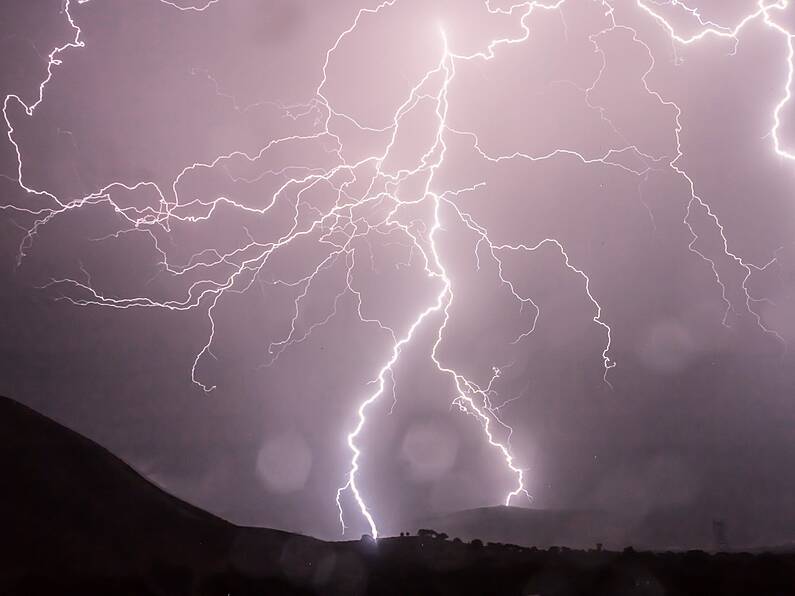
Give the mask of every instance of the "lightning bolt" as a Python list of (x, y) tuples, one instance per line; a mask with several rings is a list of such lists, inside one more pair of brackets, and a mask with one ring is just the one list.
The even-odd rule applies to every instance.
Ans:
[[(29, 198), (41, 201), (34, 206), (5, 204), (1, 208), (33, 217), (19, 246), (18, 264), (22, 263), (36, 236), (53, 219), (74, 210), (103, 205), (111, 207), (123, 223), (117, 232), (94, 240), (99, 242), (129, 234), (144, 234), (151, 242), (162, 272), (176, 278), (199, 276), (182, 294), (164, 301), (145, 295), (118, 298), (95, 288), (89, 272), (80, 264), (83, 279), (52, 278), (45, 286), (68, 289), (62, 298), (76, 305), (117, 308), (206, 309), (209, 332), (191, 367), (191, 380), (208, 393), (216, 387), (201, 381), (198, 368), (205, 357), (211, 357), (216, 330), (215, 309), (225, 294), (246, 292), (255, 284), (278, 286), (296, 292), (287, 332), (269, 344), (266, 366), (273, 366), (283, 351), (302, 342), (336, 315), (341, 299), (352, 296), (361, 323), (376, 328), (389, 341), (388, 357), (372, 380), (373, 390), (359, 402), (353, 427), (345, 438), (352, 457), (344, 483), (335, 493), (341, 527), (345, 532), (345, 497), (350, 494), (375, 539), (379, 528), (358, 483), (363, 449), (359, 442), (371, 408), (390, 391), (396, 402), (395, 367), (422, 327), (434, 325), (429, 357), (437, 372), (448, 380), (454, 394), (451, 406), (472, 417), (515, 481), (503, 501), (508, 505), (519, 496), (530, 498), (525, 481), (526, 470), (517, 461), (511, 449), (512, 427), (503, 420), (499, 410), (512, 400), (493, 404), (503, 369), (492, 364), (489, 381), (481, 384), (445, 361), (443, 348), (457, 286), (440, 252), (442, 231), (448, 226), (461, 224), (476, 238), (472, 249), (478, 271), (484, 258), (495, 266), (497, 282), (509, 292), (523, 313), (528, 309), (527, 326), (512, 340), (517, 344), (532, 335), (542, 310), (505, 272), (503, 254), (529, 255), (544, 247), (555, 249), (565, 269), (582, 280), (584, 292), (593, 307), (592, 321), (604, 332), (605, 341), (601, 356), (604, 382), (612, 388), (607, 374), (617, 365), (610, 355), (613, 335), (587, 273), (573, 262), (560, 239), (546, 238), (534, 244), (500, 242), (457, 201), (461, 195), (488, 189), (487, 180), (466, 188), (437, 188), (437, 172), (444, 162), (451, 138), (467, 140), (480, 159), (490, 163), (517, 160), (535, 162), (567, 157), (585, 164), (619, 169), (644, 183), (651, 171), (672, 170), (690, 189), (683, 223), (693, 237), (688, 248), (711, 267), (725, 306), (722, 322), (727, 326), (729, 312), (736, 312), (716, 259), (697, 247), (699, 236), (692, 219), (698, 211), (707, 215), (722, 239), (723, 255), (743, 269), (744, 308), (762, 331), (783, 343), (782, 335), (766, 326), (747, 285), (752, 275), (776, 263), (776, 253), (767, 263), (753, 264), (734, 252), (716, 212), (696, 191), (696, 183), (682, 165), (682, 109), (647, 82), (656, 65), (654, 53), (634, 28), (620, 21), (613, 0), (589, 0), (604, 9), (605, 27), (588, 37), (603, 63), (589, 87), (581, 88), (584, 104), (610, 126), (621, 144), (594, 156), (564, 146), (542, 155), (520, 152), (497, 154), (486, 151), (476, 133), (448, 125), (449, 88), (461, 64), (497, 59), (501, 48), (529, 40), (531, 17), (539, 11), (559, 11), (568, 0), (522, 2), (498, 9), (488, 0), (484, 4), (489, 13), (515, 17), (521, 29), (517, 36), (491, 39), (482, 50), (467, 54), (457, 52), (441, 27), (438, 61), (414, 84), (386, 127), (370, 127), (334, 107), (326, 95), (329, 62), (347, 38), (368, 19), (394, 7), (399, 0), (386, 0), (372, 8), (362, 8), (326, 51), (316, 95), (305, 104), (286, 106), (272, 102), (243, 106), (222, 90), (210, 73), (197, 68), (192, 72), (209, 80), (217, 94), (228, 99), (236, 111), (244, 112), (255, 105), (268, 105), (296, 122), (312, 118), (316, 132), (273, 139), (255, 153), (235, 151), (186, 166), (165, 190), (153, 181), (116, 182), (69, 202), (26, 183), (23, 158), (9, 108), (19, 106), (28, 117), (33, 116), (66, 52), (86, 47), (73, 13), (73, 0), (64, 0), (63, 12), (73, 34), (70, 40), (48, 53), (46, 72), (32, 101), (15, 94), (6, 96), (2, 107), (8, 139), (16, 154), (16, 183)], [(646, 93), (674, 112), (675, 155), (650, 155), (625, 138), (604, 108), (591, 100), (608, 64), (600, 41), (614, 30), (627, 32), (646, 54), (649, 66), (640, 79)], [(795, 55), (794, 35), (775, 21), (774, 14), (787, 8), (788, 0), (758, 0), (754, 10), (729, 27), (703, 18), (698, 10), (680, 1), (627, 1), (665, 31), (674, 45), (691, 45), (710, 37), (731, 39), (734, 53), (747, 26), (756, 20), (786, 39), (787, 74), (780, 99), (772, 111), (770, 136), (776, 156), (795, 161), (795, 156), (780, 139), (782, 112), (791, 100)], [(434, 299), (417, 311), (405, 329), (396, 329), (369, 314), (355, 275), (364, 251), (374, 268), (373, 238), (404, 247), (408, 256), (396, 266), (420, 263), (435, 292)], [(163, 240), (176, 222), (189, 224), (209, 220), (223, 207), (263, 219), (278, 209), (290, 208), (292, 223), (272, 240), (262, 241), (246, 230), (246, 241), (228, 252), (212, 248), (194, 254), (183, 264), (172, 263)], [(232, 181), (249, 183), (268, 178), (283, 180), (264, 206), (252, 207), (228, 197), (182, 200), (180, 183), (196, 171), (222, 168)], [(434, 108), (435, 134), (414, 168), (395, 169), (388, 165), (405, 117), (428, 103)], [(333, 164), (294, 164), (267, 169), (254, 178), (234, 177), (229, 167), (235, 163), (264, 164), (276, 149), (293, 144), (317, 144)], [(267, 267), (279, 253), (302, 242), (314, 242), (326, 251), (320, 261), (292, 278), (267, 279)], [(340, 122), (386, 138), (382, 152), (349, 162), (341, 134), (334, 130)], [(303, 330), (299, 324), (307, 299), (334, 273), (341, 280), (325, 313)], [(663, 6), (678, 7), (699, 26), (695, 34), (684, 36), (660, 13)], [(119, 191), (155, 191), (157, 205), (131, 206), (118, 203), (113, 194)], [(165, 0), (153, 0), (179, 11), (208, 12), (219, 0), (188, 6)], [(317, 206), (309, 197), (317, 190), (334, 197), (330, 205)], [(430, 220), (410, 216), (412, 208), (430, 207)], [(633, 155), (640, 167), (627, 166), (622, 156)], [(422, 182), (418, 191), (402, 191), (416, 180)]]
[[(700, 208), (714, 224), (719, 233), (722, 242), (724, 255), (741, 267), (746, 273), (740, 285), (745, 297), (745, 309), (754, 319), (759, 328), (779, 341), (785, 349), (787, 343), (777, 331), (766, 326), (762, 320), (760, 313), (753, 308), (753, 303), (762, 301), (752, 296), (747, 284), (754, 271), (762, 271), (777, 261), (775, 256), (762, 266), (748, 262), (730, 249), (725, 229), (716, 213), (705, 199), (698, 194), (694, 180), (679, 164), (684, 155), (682, 150), (681, 135), (683, 128), (681, 121), (682, 109), (674, 102), (665, 100), (659, 92), (651, 90), (646, 78), (654, 70), (655, 62), (650, 47), (637, 38), (637, 32), (632, 30), (636, 40), (643, 44), (647, 50), (651, 65), (642, 78), (646, 91), (658, 98), (661, 103), (674, 107), (676, 111), (675, 123), (676, 153), (668, 165), (685, 180), (690, 192), (690, 197), (683, 222), (693, 238), (688, 248), (708, 263), (721, 290), (722, 299), (726, 307), (722, 322), (726, 327), (729, 313), (736, 309), (727, 296), (727, 288), (719, 273), (716, 261), (705, 254), (695, 246), (700, 238), (690, 221), (696, 209)], [(698, 32), (689, 36), (679, 35), (672, 24), (642, 0), (636, 0), (637, 6), (659, 23), (670, 36), (673, 42), (682, 45), (690, 45), (711, 36), (733, 40), (733, 54), (740, 41), (739, 35), (751, 23), (760, 19), (770, 28), (786, 37), (788, 50), (786, 56), (787, 76), (783, 86), (783, 96), (774, 109), (770, 134), (773, 140), (775, 154), (790, 160), (795, 157), (783, 149), (779, 136), (781, 121), (781, 112), (791, 98), (791, 91), (795, 51), (793, 45), (793, 35), (772, 20), (771, 10), (785, 10), (790, 0), (777, 0), (773, 2), (758, 0), (755, 11), (745, 16), (733, 27), (719, 25), (711, 21), (705, 21), (697, 10), (678, 0), (671, 0), (670, 6), (681, 7), (698, 22), (701, 28)]]

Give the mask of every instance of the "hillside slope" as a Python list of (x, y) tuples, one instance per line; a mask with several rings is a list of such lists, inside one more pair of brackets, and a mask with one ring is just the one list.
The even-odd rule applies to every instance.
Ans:
[[(408, 595), (465, 596), (538, 594), (546, 596), (646, 596), (657, 594), (746, 596), (750, 594), (795, 594), (795, 555), (733, 554), (712, 556), (699, 552), (668, 554), (599, 551), (539, 550), (414, 536), (331, 543), (276, 530), (237, 527), (187, 504), (159, 489), (100, 446), (14, 402), (0, 398), (0, 459), (5, 481), (0, 494), (0, 595), (9, 596), (292, 596), (316, 594), (326, 596), (404, 596)], [(481, 539), (520, 543), (510, 531), (524, 534), (534, 528), (536, 540), (559, 541), (561, 527), (574, 539), (592, 541), (593, 519), (570, 514), (504, 509), (475, 510), (451, 516), (448, 523), (470, 521)]]
[(183, 582), (184, 577), (206, 577), (242, 568), (256, 568), (256, 576), (273, 579), (280, 593), (292, 593), (282, 569), (283, 548), (288, 542), (293, 550), (311, 547), (320, 541), (275, 530), (237, 527), (164, 492), (99, 445), (12, 400), (0, 397), (0, 463), (4, 481), (0, 496), (0, 593), (65, 593), (64, 587), (110, 577), (121, 584), (114, 588), (114, 593), (178, 593), (167, 586)]

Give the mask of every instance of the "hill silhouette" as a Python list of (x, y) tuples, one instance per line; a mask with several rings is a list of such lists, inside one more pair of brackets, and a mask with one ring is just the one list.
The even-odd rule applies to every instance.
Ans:
[[(594, 548), (597, 543), (609, 544), (605, 536), (616, 534), (614, 518), (600, 511), (548, 510), (506, 506), (493, 506), (459, 511), (419, 520), (417, 524), (423, 527), (429, 527), (466, 540), (479, 539), (484, 541), (512, 543), (523, 546), (545, 548), (552, 546), (564, 546), (572, 548)], [(628, 543), (622, 542), (611, 546), (623, 547)]]
[[(479, 538), (485, 541), (508, 542), (526, 546), (547, 547), (556, 545), (584, 549), (594, 548), (597, 543), (601, 543), (607, 548), (622, 550), (628, 544), (640, 549), (665, 550), (711, 549), (713, 545), (712, 518), (709, 511), (696, 511), (673, 507), (654, 510), (641, 515), (630, 515), (597, 510), (542, 510), (522, 507), (494, 506), (460, 511), (418, 520), (418, 526), (434, 528), (447, 534), (469, 540)], [(686, 523), (693, 519), (701, 519), (701, 524)]]
[[(238, 527), (175, 498), (146, 480), (102, 447), (11, 400), (0, 398), (0, 459), (5, 481), (0, 494), (0, 593), (4, 596), (270, 596), (315, 594), (336, 596), (393, 595), (519, 595), (568, 596), (596, 594), (622, 596), (695, 595), (795, 595), (795, 554), (735, 554), (618, 552), (525, 548), (508, 544), (483, 544), (482, 540), (464, 541), (427, 532), (413, 536), (331, 543), (276, 530)], [(563, 519), (577, 532), (578, 517), (563, 513)], [(486, 532), (490, 513), (487, 508), (478, 520)], [(543, 515), (508, 510), (509, 516)]]
[[(0, 594), (11, 588), (36, 592), (35, 586), (82, 584), (89, 578), (93, 581), (116, 579), (130, 580), (130, 593), (163, 593), (158, 585), (178, 583), (180, 575), (224, 573), (233, 564), (243, 568), (254, 565), (249, 559), (255, 556), (258, 577), (273, 578), (275, 587), (287, 593), (290, 587), (282, 572), (280, 560), (285, 543), (291, 542), (294, 551), (300, 543), (316, 543), (314, 539), (276, 530), (239, 528), (164, 492), (99, 445), (16, 402), (0, 396), (0, 464), (5, 481), (0, 496), (0, 523), (7, 547), (0, 563)], [(116, 594), (127, 589), (118, 585)]]

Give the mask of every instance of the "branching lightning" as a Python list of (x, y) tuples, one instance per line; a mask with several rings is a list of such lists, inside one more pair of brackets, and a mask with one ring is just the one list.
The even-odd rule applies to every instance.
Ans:
[[(506, 271), (502, 256), (529, 254), (543, 247), (555, 248), (566, 271), (581, 278), (585, 295), (593, 308), (592, 322), (605, 334), (601, 357), (606, 385), (615, 363), (611, 356), (613, 333), (587, 273), (573, 262), (560, 239), (546, 238), (536, 243), (501, 243), (457, 200), (464, 194), (489, 188), (486, 180), (467, 188), (439, 189), (436, 174), (444, 162), (451, 138), (468, 141), (479, 158), (490, 163), (514, 160), (536, 162), (566, 157), (590, 165), (620, 169), (642, 181), (653, 171), (667, 169), (678, 175), (690, 191), (683, 223), (693, 239), (688, 248), (710, 266), (725, 304), (723, 324), (738, 305), (733, 304), (716, 259), (695, 246), (700, 238), (692, 219), (697, 211), (705, 213), (720, 235), (724, 255), (743, 269), (744, 310), (753, 317), (759, 328), (784, 343), (780, 334), (764, 324), (747, 284), (752, 275), (776, 263), (776, 254), (764, 264), (752, 264), (735, 253), (715, 210), (696, 192), (696, 183), (682, 166), (682, 109), (647, 82), (656, 65), (652, 50), (635, 29), (619, 21), (614, 0), (589, 0), (604, 9), (605, 27), (588, 37), (603, 64), (590, 86), (581, 90), (585, 105), (610, 126), (623, 143), (597, 156), (562, 147), (541, 156), (527, 153), (492, 154), (484, 150), (476, 133), (448, 125), (451, 84), (459, 67), (469, 62), (498, 60), (500, 48), (525, 42), (531, 37), (531, 18), (539, 11), (559, 11), (568, 0), (521, 2), (507, 8), (496, 8), (487, 0), (486, 10), (516, 18), (522, 31), (516, 36), (492, 39), (483, 50), (465, 55), (452, 48), (444, 29), (439, 29), (439, 54), (434, 66), (415, 82), (385, 128), (371, 128), (335, 108), (326, 94), (330, 61), (349, 35), (369, 19), (392, 8), (400, 0), (386, 0), (373, 8), (362, 9), (326, 52), (315, 96), (302, 106), (275, 106), (294, 121), (309, 116), (319, 125), (313, 134), (281, 137), (265, 144), (256, 154), (235, 151), (186, 166), (165, 190), (153, 181), (113, 182), (81, 198), (66, 201), (26, 182), (23, 154), (17, 140), (10, 108), (15, 105), (31, 117), (45, 98), (45, 92), (67, 52), (85, 47), (81, 29), (72, 13), (74, 0), (64, 0), (63, 12), (74, 36), (48, 53), (46, 73), (32, 102), (14, 94), (6, 96), (3, 106), (7, 137), (16, 154), (16, 183), (27, 194), (50, 206), (4, 205), (0, 208), (32, 217), (19, 247), (18, 260), (20, 265), (43, 226), (67, 212), (101, 204), (112, 207), (123, 225), (107, 239), (133, 233), (149, 236), (163, 272), (175, 277), (206, 272), (181, 295), (166, 301), (145, 295), (114, 298), (93, 285), (90, 273), (80, 264), (82, 279), (58, 278), (45, 285), (65, 289), (64, 298), (79, 306), (101, 306), (121, 309), (141, 307), (175, 310), (205, 309), (209, 330), (206, 340), (194, 359), (190, 378), (207, 393), (216, 387), (202, 380), (199, 369), (204, 357), (211, 356), (216, 329), (215, 309), (225, 294), (245, 292), (256, 283), (270, 283), (296, 291), (287, 333), (269, 344), (266, 366), (274, 366), (283, 351), (302, 342), (336, 315), (343, 296), (352, 297), (361, 323), (375, 328), (389, 340), (389, 356), (372, 380), (373, 390), (358, 404), (354, 426), (345, 438), (352, 457), (344, 482), (336, 494), (340, 525), (345, 532), (345, 498), (351, 497), (375, 538), (379, 528), (358, 483), (363, 452), (361, 441), (371, 407), (391, 390), (393, 403), (397, 400), (394, 368), (424, 326), (432, 328), (434, 340), (428, 355), (438, 373), (448, 379), (454, 394), (452, 405), (473, 417), (515, 481), (503, 502), (510, 505), (517, 496), (529, 497), (523, 469), (510, 447), (513, 430), (499, 412), (510, 400), (493, 404), (502, 369), (489, 362), (490, 380), (482, 385), (447, 363), (442, 350), (446, 332), (451, 325), (451, 308), (456, 300), (456, 283), (443, 257), (441, 231), (453, 222), (463, 225), (476, 239), (472, 248), (478, 270), (484, 257), (496, 267), (496, 282), (508, 291), (521, 310), (532, 313), (514, 343), (526, 340), (534, 331), (542, 311), (530, 296), (523, 295)], [(613, 126), (606, 109), (591, 100), (608, 62), (600, 43), (603, 37), (618, 29), (628, 33), (645, 51), (649, 66), (640, 79), (646, 93), (674, 111), (674, 156), (648, 155), (628, 140)], [(749, 24), (758, 21), (786, 40), (787, 76), (772, 114), (770, 135), (776, 156), (795, 162), (795, 153), (785, 148), (780, 136), (783, 110), (791, 100), (795, 61), (793, 34), (776, 22), (775, 15), (789, 6), (787, 0), (759, 0), (752, 12), (730, 27), (703, 18), (698, 10), (678, 1), (626, 0), (663, 29), (675, 45), (691, 45), (710, 37), (731, 39), (734, 52)], [(402, 245), (410, 254), (402, 266), (418, 260), (435, 290), (434, 299), (415, 313), (406, 329), (395, 329), (367, 312), (366, 299), (355, 278), (357, 264), (373, 252), (371, 241), (377, 236)], [(331, 167), (294, 164), (259, 174), (285, 180), (262, 207), (253, 208), (226, 196), (182, 201), (179, 184), (194, 171), (224, 168), (237, 159), (253, 164), (266, 160), (277, 147), (299, 142), (320, 143), (336, 162)], [(231, 251), (208, 249), (194, 255), (184, 264), (172, 263), (161, 239), (175, 222), (193, 223), (210, 219), (221, 206), (264, 218), (278, 206), (289, 205), (294, 216), (288, 230), (267, 242), (248, 234), (245, 242)], [(394, 171), (387, 166), (406, 115), (426, 104), (433, 107), (435, 134), (414, 168)], [(303, 241), (314, 241), (327, 252), (308, 272), (266, 282), (267, 267), (278, 253)], [(343, 121), (363, 132), (387, 135), (381, 152), (350, 162), (345, 158), (345, 143), (334, 124)], [(344, 271), (342, 282), (329, 301), (325, 315), (303, 329), (298, 323), (306, 301), (336, 266)], [(116, 202), (113, 195), (119, 191), (154, 191), (159, 199), (158, 206), (131, 207)], [(679, 8), (697, 24), (697, 32), (684, 37), (661, 13), (665, 5)], [(178, 11), (210, 12), (218, 0), (188, 7), (165, 0), (154, 0)], [(330, 207), (320, 208), (304, 198), (319, 188), (336, 198)], [(194, 71), (211, 81), (216, 93), (229, 99), (237, 111), (245, 111), (232, 96), (222, 92), (208, 71)], [(429, 207), (430, 219), (405, 219), (409, 207)], [(409, 181), (422, 181), (420, 190), (404, 196), (397, 191)], [(632, 154), (643, 167), (630, 167), (620, 158)]]

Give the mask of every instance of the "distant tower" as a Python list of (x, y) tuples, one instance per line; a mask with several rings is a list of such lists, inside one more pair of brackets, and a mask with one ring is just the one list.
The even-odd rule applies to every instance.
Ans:
[(712, 526), (715, 551), (721, 552), (725, 552), (729, 550), (729, 546), (726, 534), (726, 525), (724, 520), (713, 520)]

